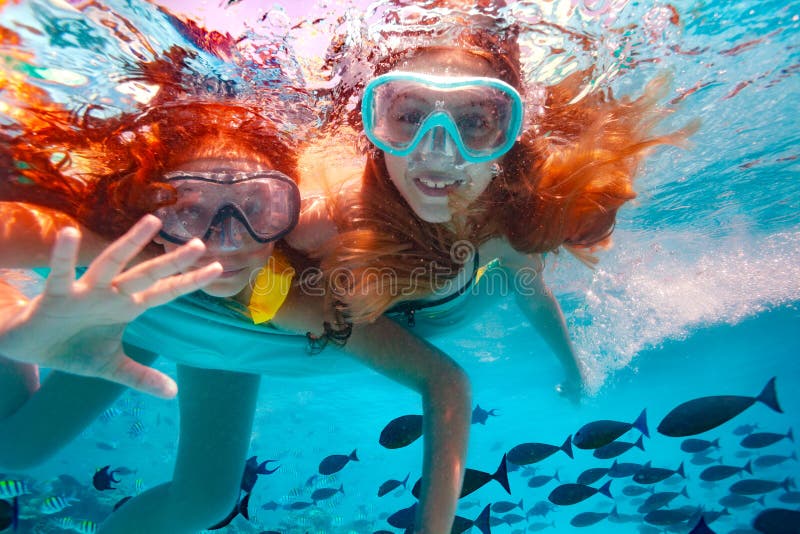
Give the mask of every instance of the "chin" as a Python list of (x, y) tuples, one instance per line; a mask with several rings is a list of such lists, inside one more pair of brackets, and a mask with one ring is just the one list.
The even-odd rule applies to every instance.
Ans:
[(210, 296), (222, 298), (235, 296), (243, 290), (249, 284), (249, 278), (243, 280), (237, 277), (237, 279), (223, 280), (216, 280), (201, 290)]
[(445, 223), (451, 221), (452, 215), (448, 207), (439, 207), (431, 209), (426, 209), (424, 206), (414, 210), (423, 221), (430, 223)]

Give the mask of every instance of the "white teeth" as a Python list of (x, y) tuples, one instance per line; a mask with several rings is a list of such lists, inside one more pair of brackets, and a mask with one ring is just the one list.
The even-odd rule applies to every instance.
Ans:
[(419, 178), (420, 182), (427, 187), (437, 189), (442, 189), (449, 186), (463, 183), (463, 181), (458, 179), (450, 181), (439, 181), (435, 182), (424, 178)]

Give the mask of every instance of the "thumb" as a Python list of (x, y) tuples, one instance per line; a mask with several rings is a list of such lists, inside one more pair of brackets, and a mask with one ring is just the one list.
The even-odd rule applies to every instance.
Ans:
[(176, 397), (178, 390), (177, 385), (172, 378), (161, 372), (137, 362), (127, 356), (120, 350), (115, 357), (97, 376), (104, 379), (126, 386), (141, 392), (165, 399), (170, 399)]

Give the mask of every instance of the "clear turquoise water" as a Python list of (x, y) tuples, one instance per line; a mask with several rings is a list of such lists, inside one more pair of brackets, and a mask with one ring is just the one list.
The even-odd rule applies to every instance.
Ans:
[[(719, 394), (755, 395), (773, 375), (785, 414), (779, 416), (760, 404), (701, 438), (720, 438), (721, 449), (710, 455), (735, 466), (746, 463), (733, 430), (741, 424), (757, 423), (762, 431), (786, 432), (800, 418), (800, 215), (799, 147), (800, 71), (800, 2), (696, 2), (675, 2), (682, 23), (646, 43), (644, 30), (629, 34), (631, 57), (659, 59), (643, 63), (611, 82), (619, 92), (637, 92), (654, 73), (671, 72), (673, 97), (694, 87), (705, 87), (684, 98), (666, 126), (679, 126), (698, 116), (703, 126), (688, 149), (662, 149), (647, 161), (640, 175), (637, 202), (621, 211), (613, 249), (603, 255), (599, 268), (591, 272), (565, 254), (549, 260), (546, 278), (563, 304), (575, 343), (593, 370), (593, 394), (576, 408), (553, 393), (561, 374), (554, 357), (508, 301), (434, 342), (459, 360), (473, 378), (475, 403), (498, 410), (501, 415), (473, 428), (468, 467), (493, 472), (505, 450), (527, 441), (558, 444), (585, 423), (598, 419), (633, 420), (643, 407), (648, 410), (652, 439), (645, 441), (646, 451), (632, 450), (620, 459), (673, 468), (686, 460), (688, 499), (674, 501), (715, 510), (735, 478), (705, 488), (697, 477), (703, 467), (692, 465), (677, 439), (657, 435), (654, 427), (671, 408), (694, 397)], [(252, 523), (236, 518), (230, 532), (276, 528), (284, 532), (371, 532), (388, 526), (382, 517), (414, 502), (408, 491), (377, 498), (377, 488), (385, 479), (420, 475), (421, 442), (392, 452), (378, 446), (378, 433), (391, 418), (420, 410), (418, 398), (381, 377), (366, 373), (292, 380), (264, 377), (251, 453), (280, 460), (282, 469), (259, 482), (251, 499)], [(135, 478), (147, 488), (168, 478), (173, 463), (176, 405), (128, 394), (116, 405), (123, 413), (108, 423), (98, 421), (60, 455), (28, 475), (43, 481), (66, 472), (84, 481), (99, 466), (116, 463), (139, 470), (125, 479), (119, 497), (131, 493)], [(349, 465), (326, 485), (344, 484), (346, 494), (321, 507), (299, 512), (261, 510), (263, 503), (306, 500), (311, 490), (304, 485), (324, 456), (358, 449), (360, 462)], [(613, 503), (602, 495), (549, 514), (557, 532), (577, 531), (568, 521), (581, 511), (609, 511), (614, 503), (622, 515), (635, 515), (636, 501), (620, 493), (629, 480), (612, 481)], [(512, 498), (493, 483), (464, 500), (482, 505), (462, 510), (464, 517), (474, 517), (487, 502), (524, 499), (524, 511), (545, 498), (556, 483), (534, 490), (527, 487), (525, 475), (511, 473)], [(103, 70), (87, 75), (89, 63), (130, 51), (111, 38), (92, 48), (90, 35), (104, 35), (95, 16), (67, 65), (103, 84)], [(537, 465), (539, 475), (558, 471), (563, 482), (574, 480), (585, 468), (609, 465), (577, 449), (574, 461), (559, 453)], [(134, 3), (114, 7), (149, 30), (161, 46), (180, 39), (157, 18)], [(760, 505), (735, 510), (711, 526), (719, 533), (749, 526)], [(611, 71), (619, 43), (611, 37), (596, 37), (597, 63)], [(632, 2), (625, 5), (610, 26), (648, 19), (652, 6)], [(775, 480), (800, 475), (800, 463), (790, 462), (755, 473), (754, 477)], [(647, 532), (638, 518), (626, 523), (599, 523), (583, 532)], [(595, 37), (604, 27), (604, 21), (573, 16), (568, 25)], [(70, 99), (88, 98), (85, 86), (70, 88), (44, 81), (47, 88)], [(108, 508), (88, 504), (69, 513), (99, 520)], [(798, 446), (785, 440), (762, 452), (789, 455)], [(144, 436), (130, 439), (126, 432), (137, 416), (145, 426)], [(493, 532), (511, 532), (529, 527), (525, 522), (493, 527)], [(798, 508), (778, 501), (781, 490), (766, 495), (766, 505)], [(680, 491), (682, 483), (657, 485), (659, 490)], [(112, 443), (117, 450), (99, 450), (97, 442)], [(323, 8), (309, 4), (307, 16)]]

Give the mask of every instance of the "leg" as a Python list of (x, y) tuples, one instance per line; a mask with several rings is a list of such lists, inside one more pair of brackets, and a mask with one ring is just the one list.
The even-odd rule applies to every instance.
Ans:
[(178, 373), (180, 413), (181, 418), (179, 446), (173, 479), (132, 499), (106, 520), (98, 531), (103, 534), (136, 534), (144, 532), (195, 533), (212, 525), (227, 515), (236, 503), (249, 445), (260, 379), (258, 375), (202, 369), (178, 365)]
[[(0, 465), (9, 469), (22, 470), (42, 463), (76, 437), (125, 391), (125, 387), (102, 379), (90, 378), (53, 371), (34, 394), (23, 400), (20, 387), (15, 393), (17, 409), (12, 412), (0, 413), (0, 432), (0, 436), (14, 436), (14, 439), (0, 438)], [(126, 353), (140, 363), (148, 365), (158, 358), (156, 354), (129, 346), (125, 346)], [(5, 408), (12, 407), (6, 400), (11, 397), (4, 392), (0, 397)]]

